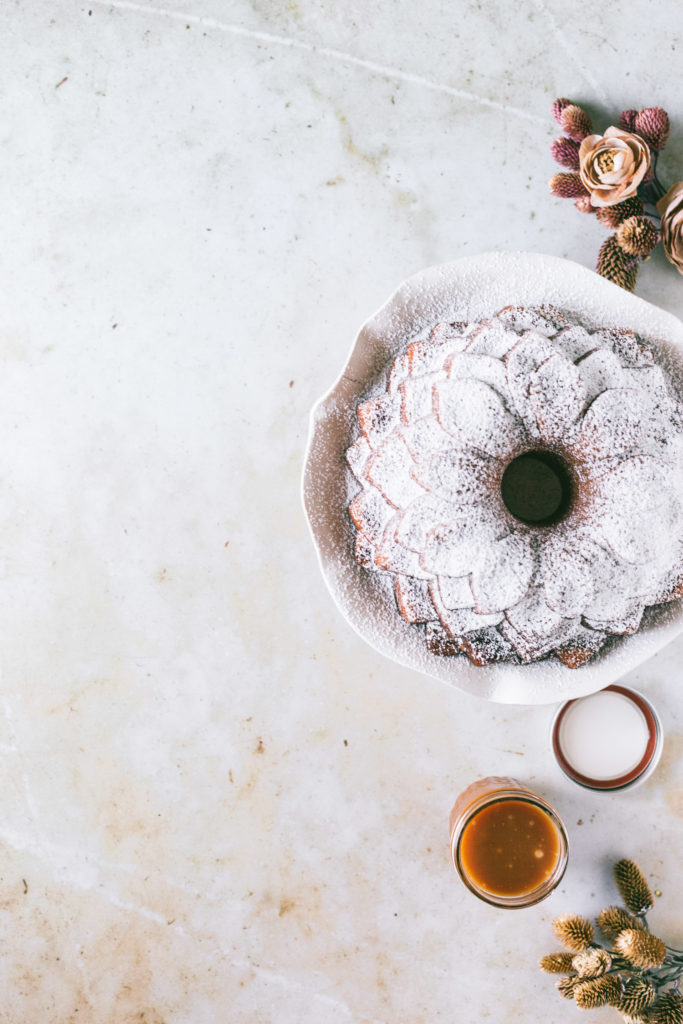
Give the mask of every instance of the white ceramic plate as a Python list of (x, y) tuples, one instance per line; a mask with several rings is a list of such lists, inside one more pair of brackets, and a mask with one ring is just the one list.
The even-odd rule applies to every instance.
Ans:
[(376, 649), (391, 659), (483, 698), (501, 702), (531, 704), (554, 702), (584, 695), (606, 686), (654, 654), (683, 630), (683, 605), (677, 602), (646, 629), (623, 639), (579, 669), (570, 670), (554, 659), (523, 666), (499, 664), (475, 668), (465, 656), (436, 657), (415, 639), (417, 627), (406, 623), (397, 611), (390, 579), (378, 587), (379, 573), (371, 573), (359, 566), (352, 555), (355, 533), (346, 507), (358, 488), (345, 462), (345, 450), (357, 434), (355, 410), (399, 350), (439, 321), (476, 321), (509, 304), (527, 305), (552, 304), (581, 319), (586, 326), (627, 326), (652, 343), (683, 371), (683, 323), (670, 314), (625, 291), (576, 263), (541, 254), (497, 252), (468, 257), (424, 270), (407, 280), (361, 328), (339, 379), (312, 409), (303, 480), (304, 505), (326, 585), (349, 624)]

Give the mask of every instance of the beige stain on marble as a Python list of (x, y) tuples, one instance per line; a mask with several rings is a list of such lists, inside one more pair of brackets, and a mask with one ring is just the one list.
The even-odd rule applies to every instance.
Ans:
[(349, 156), (371, 169), (374, 174), (380, 173), (389, 154), (389, 148), (385, 145), (381, 146), (376, 152), (367, 152), (360, 148), (355, 141), (349, 122), (345, 114), (336, 108), (334, 112), (340, 126), (344, 149)]
[(683, 733), (674, 731), (665, 733), (664, 744), (661, 759), (652, 783), (656, 780), (663, 791), (668, 810), (679, 819), (683, 819), (683, 779), (681, 778), (683, 766)]
[[(409, 749), (395, 749), (405, 742), (405, 725), (412, 710), (410, 697), (366, 688), (369, 705), (355, 705), (352, 738), (345, 747), (339, 731), (319, 727), (318, 711), (311, 706), (310, 719), (299, 722), (302, 734), (310, 737), (311, 747), (335, 759), (333, 770), (340, 783), (341, 812), (336, 816), (341, 825), (344, 819), (343, 807), (363, 783), (377, 790), (377, 807), (381, 820), (358, 821), (355, 842), (340, 849), (338, 863), (331, 862), (326, 871), (345, 881), (348, 898), (340, 905), (338, 891), (326, 883), (326, 876), (307, 872), (302, 879), (301, 857), (279, 842), (266, 848), (273, 856), (270, 873), (281, 878), (281, 888), (261, 896), (249, 928), (258, 934), (276, 914), (288, 924), (289, 943), (273, 942), (266, 946), (266, 957), (275, 955), (281, 970), (294, 971), (306, 969), (309, 944), (314, 941), (316, 966), (341, 983), (341, 965), (361, 979), (360, 992), (373, 994), (349, 996), (353, 1019), (365, 1019), (363, 1001), (372, 1003), (372, 1014), (388, 1014), (381, 1019), (393, 1020), (400, 1011), (396, 982), (413, 958), (409, 949), (397, 940), (402, 928), (397, 909), (389, 931), (378, 927), (374, 889), (393, 885), (382, 874), (384, 851), (415, 817), (415, 808), (424, 805), (423, 830), (410, 857), (413, 869), (426, 877), (445, 876), (450, 884), (446, 851), (446, 811), (442, 820), (429, 809), (434, 780), (427, 767), (413, 763)], [(361, 685), (364, 675), (361, 658), (355, 650), (346, 663), (343, 654), (336, 655), (341, 682), (352, 672)], [(329, 722), (339, 716), (342, 701), (353, 700), (353, 691), (331, 688), (325, 717)], [(314, 846), (320, 837), (302, 821), (291, 820), (299, 835), (307, 834)], [(406, 898), (397, 891), (395, 906), (400, 909)], [(434, 970), (427, 956), (426, 976)], [(387, 766), (392, 765), (392, 779), (387, 780)], [(308, 946), (297, 945), (294, 941), (309, 942)], [(435, 942), (435, 963), (439, 957)]]

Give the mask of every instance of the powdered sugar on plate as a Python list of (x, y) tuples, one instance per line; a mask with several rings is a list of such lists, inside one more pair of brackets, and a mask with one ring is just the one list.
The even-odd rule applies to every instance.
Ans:
[[(495, 252), (429, 269), (406, 282), (361, 329), (344, 372), (332, 389), (313, 409), (304, 477), (304, 503), (326, 583), (347, 620), (373, 646), (395, 660), (487, 699), (534, 704), (563, 699), (597, 690), (641, 662), (683, 630), (683, 616), (678, 602), (661, 611), (648, 612), (639, 633), (621, 638), (580, 669), (570, 669), (555, 660), (523, 665), (492, 661), (518, 649), (522, 657), (533, 609), (502, 636), (492, 623), (471, 634), (470, 644), (475, 661), (478, 649), (490, 664), (476, 668), (465, 656), (439, 657), (424, 647), (424, 627), (412, 625), (398, 611), (397, 599), (411, 609), (415, 622), (423, 621), (432, 600), (428, 581), (416, 579), (408, 564), (400, 583), (382, 571), (368, 573), (355, 558), (356, 530), (347, 508), (359, 489), (345, 460), (345, 451), (358, 435), (357, 406), (368, 401), (368, 432), (354, 447), (358, 468), (369, 465), (394, 417), (403, 413), (403, 440), (408, 453), (416, 446), (414, 413), (421, 410), (426, 396), (404, 386), (418, 364), (422, 373), (440, 373), (444, 364), (433, 356), (438, 345), (424, 345), (434, 324), (449, 324), (443, 343), (479, 360), (480, 375), (501, 373), (484, 365), (492, 350), (478, 351), (475, 325), (507, 306), (510, 325), (539, 333), (538, 351), (523, 354), (527, 362), (518, 378), (507, 377), (533, 411), (534, 391), (526, 383), (551, 355), (540, 340), (548, 326), (527, 309), (534, 306), (552, 307), (552, 333), (562, 330), (576, 359), (588, 362), (583, 378), (595, 389), (618, 384), (618, 366), (627, 367), (626, 374), (647, 376), (652, 395), (663, 397), (658, 365), (618, 332), (629, 328), (649, 342), (668, 375), (682, 373), (683, 325), (669, 314), (629, 294), (575, 263), (535, 254)], [(364, 554), (368, 567), (377, 566), (377, 549), (387, 537), (391, 516), (383, 505), (362, 511), (377, 524)], [(457, 429), (458, 408), (447, 385), (464, 383), (462, 365), (457, 373), (431, 383), (444, 391), (444, 421), (450, 429)], [(621, 348), (617, 362), (606, 357), (591, 359), (590, 339), (576, 321), (590, 332), (601, 331)], [(538, 626), (558, 643), (572, 618), (550, 611), (559, 620), (547, 625), (547, 600), (537, 607)], [(406, 508), (406, 491), (417, 488), (411, 500), (418, 499), (421, 473), (401, 481), (401, 494), (384, 494), (388, 509)], [(495, 425), (498, 406), (484, 389), (495, 391), (497, 377), (488, 376), (479, 390), (480, 413)], [(570, 397), (571, 415), (583, 415), (591, 400), (584, 393), (582, 409), (571, 370), (560, 385)], [(435, 595), (438, 600), (455, 604), (447, 613), (460, 621), (473, 610), (458, 606), (458, 580), (453, 593)], [(429, 438), (419, 437), (419, 451), (447, 452), (436, 428)], [(503, 330), (495, 360), (520, 360)], [(436, 458), (421, 468), (431, 481), (450, 478)], [(571, 609), (575, 594), (552, 594), (554, 607)], [(403, 524), (399, 511), (395, 530), (419, 530), (419, 518)], [(565, 400), (550, 428), (560, 432), (567, 407)], [(491, 606), (482, 581), (479, 594), (482, 613)], [(454, 535), (449, 551), (455, 567), (459, 549)], [(373, 469), (381, 483), (388, 484), (380, 462)], [(391, 366), (389, 396), (386, 373), (378, 368)], [(532, 557), (519, 550), (514, 556), (523, 560)], [(448, 648), (448, 635), (435, 639)], [(619, 488), (618, 478), (607, 487)]]

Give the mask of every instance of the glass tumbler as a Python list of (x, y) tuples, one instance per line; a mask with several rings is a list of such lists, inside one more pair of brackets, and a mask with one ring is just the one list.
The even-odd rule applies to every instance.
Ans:
[(450, 845), (452, 862), (459, 876), (468, 889), (485, 902), (503, 908), (520, 908), (534, 905), (549, 895), (562, 879), (567, 865), (569, 844), (565, 828), (559, 815), (548, 802), (518, 781), (507, 777), (487, 777), (471, 784), (457, 797), (450, 816)]

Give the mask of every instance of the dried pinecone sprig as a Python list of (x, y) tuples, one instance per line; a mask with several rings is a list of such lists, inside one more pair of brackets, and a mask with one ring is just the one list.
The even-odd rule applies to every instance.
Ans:
[(659, 240), (659, 233), (651, 220), (643, 216), (633, 216), (624, 221), (619, 227), (616, 233), (616, 239), (619, 246), (623, 251), (632, 256), (639, 256), (647, 259)]
[(676, 992), (669, 991), (657, 1000), (647, 1012), (647, 1024), (683, 1024), (683, 997)]
[(573, 105), (573, 100), (566, 98), (559, 98), (554, 101), (551, 110), (552, 114), (557, 123), (561, 125), (561, 116), (565, 108)]
[(670, 132), (670, 122), (667, 112), (661, 107), (643, 108), (636, 114), (634, 122), (634, 131), (641, 136), (653, 151), (657, 152), (664, 148), (669, 138)]
[(577, 986), (582, 980), (575, 976), (569, 976), (559, 980), (557, 983), (558, 990), (563, 997), (567, 999), (574, 999), (575, 990)]
[(637, 277), (637, 258), (631, 257), (620, 248), (615, 234), (605, 239), (599, 251), (596, 269), (599, 274), (628, 291), (634, 292)]
[(628, 198), (620, 203), (613, 206), (600, 208), (595, 211), (597, 217), (600, 222), (611, 228), (615, 228), (628, 219), (633, 216), (643, 215), (644, 207), (642, 199), (638, 196), (633, 196)]
[(550, 191), (555, 195), (562, 198), (574, 198), (588, 196), (588, 192), (577, 174), (573, 173), (557, 173), (550, 178), (549, 185)]
[(548, 973), (554, 973), (565, 974), (573, 970), (572, 962), (575, 955), (570, 952), (558, 952), (543, 956), (540, 962), (541, 969)]
[(633, 916), (623, 908), (618, 906), (609, 906), (601, 911), (596, 920), (597, 925), (602, 933), (608, 940), (613, 942), (621, 932), (627, 929), (644, 929), (645, 925), (641, 919)]
[(589, 948), (594, 941), (594, 930), (592, 924), (585, 918), (578, 915), (565, 915), (555, 919), (552, 924), (554, 933), (567, 949), (577, 953), (582, 952)]
[(622, 858), (615, 866), (614, 873), (622, 896), (630, 907), (608, 906), (598, 915), (597, 922), (601, 932), (613, 945), (609, 951), (595, 941), (592, 926), (586, 919), (577, 915), (565, 915), (553, 921), (553, 930), (567, 948), (576, 953), (552, 953), (540, 960), (542, 969), (553, 974), (564, 971), (566, 976), (555, 982), (563, 998), (574, 999), (578, 1007), (587, 1009), (608, 1005), (614, 1006), (622, 1016), (624, 1024), (683, 1024), (683, 998), (677, 989), (683, 978), (683, 951), (672, 949), (649, 931), (644, 912), (652, 907), (653, 897), (641, 871), (633, 861)]
[(617, 1009), (622, 1013), (631, 1016), (636, 1016), (642, 1011), (648, 1008), (654, 1001), (656, 997), (656, 991), (652, 983), (645, 978), (633, 977), (626, 982), (623, 995), (620, 1001), (617, 1005)]
[(599, 947), (592, 947), (585, 951), (574, 956), (572, 962), (573, 970), (577, 973), (579, 977), (586, 979), (597, 978), (609, 971), (612, 965), (612, 958), (607, 951)]
[(559, 123), (566, 135), (572, 140), (580, 142), (592, 133), (593, 129), (592, 121), (586, 111), (577, 105), (573, 104), (564, 108), (560, 115)]
[(551, 146), (551, 153), (556, 162), (563, 166), (577, 171), (579, 167), (579, 142), (568, 138), (562, 137), (555, 140)]
[(635, 123), (638, 111), (632, 109), (622, 111), (617, 121), (617, 126), (623, 130), (631, 132), (635, 131)]
[(641, 870), (635, 862), (626, 858), (622, 858), (614, 864), (614, 876), (618, 889), (627, 908), (634, 914), (641, 914), (654, 907), (654, 898), (649, 886)]
[(644, 968), (661, 967), (667, 952), (666, 944), (648, 931), (637, 929), (627, 929), (619, 934), (615, 942), (615, 949), (631, 963), (637, 967)]
[(618, 976), (610, 974), (601, 977), (582, 982), (574, 988), (574, 997), (578, 1006), (583, 1009), (588, 1009), (608, 1005), (613, 1005), (621, 999), (623, 992), (622, 984)]

